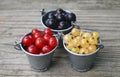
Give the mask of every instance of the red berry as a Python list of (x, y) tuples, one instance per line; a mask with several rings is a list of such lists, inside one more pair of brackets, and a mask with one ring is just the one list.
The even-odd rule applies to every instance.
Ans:
[(33, 39), (32, 35), (28, 35), (31, 39), (33, 44), (34, 41), (34, 37)]
[(51, 51), (52, 49), (50, 46), (46, 45), (42, 48), (42, 51), (43, 53), (47, 53)]
[(35, 46), (34, 45), (30, 45), (27, 50), (29, 53), (35, 54), (39, 54), (39, 52)]
[(37, 29), (33, 29), (31, 33), (32, 33), (33, 36), (34, 34), (39, 32), (39, 30)]
[(46, 54), (42, 51), (41, 50), (39, 54)]
[(33, 35), (34, 39), (41, 38), (42, 36), (40, 32), (38, 32)]
[(47, 43), (48, 43), (48, 42), (51, 37), (49, 34), (45, 34), (43, 38), (45, 39)]
[(33, 39), (32, 36), (29, 35), (25, 36), (22, 40), (23, 47), (24, 46), (29, 46), (33, 43)]
[(44, 30), (44, 34), (47, 34), (52, 36), (52, 32), (51, 29), (47, 28), (45, 29)]
[(46, 41), (42, 38), (37, 38), (35, 42), (35, 46), (40, 49), (41, 48), (46, 44)]
[(55, 37), (51, 37), (49, 40), (48, 45), (53, 48), (57, 45), (57, 41)]

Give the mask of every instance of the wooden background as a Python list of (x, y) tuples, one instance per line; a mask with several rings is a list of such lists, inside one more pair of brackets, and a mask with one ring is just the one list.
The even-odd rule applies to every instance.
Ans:
[[(13, 0), (0, 0), (0, 77), (120, 77), (120, 0), (42, 0)], [(58, 8), (62, 8), (65, 10), (69, 10), (73, 12), (77, 15), (77, 22), (80, 26), (83, 29), (87, 29), (97, 31), (99, 32), (102, 39), (103, 45), (104, 43), (105, 48), (99, 53), (95, 62), (95, 65), (90, 71), (86, 72), (78, 72), (74, 70), (70, 67), (67, 53), (62, 49), (58, 49), (58, 50), (54, 56), (54, 60), (55, 60), (54, 64), (48, 71), (44, 72), (36, 72), (32, 71), (29, 65), (27, 58), (23, 52), (14, 49), (14, 42), (16, 39), (20, 39), (24, 34), (29, 32), (34, 28), (44, 29), (41, 24), (40, 21), (41, 16), (40, 11), (43, 7), (46, 11), (52, 10)]]

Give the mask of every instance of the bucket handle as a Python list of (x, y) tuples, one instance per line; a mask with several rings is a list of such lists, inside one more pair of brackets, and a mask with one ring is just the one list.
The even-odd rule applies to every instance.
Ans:
[(21, 50), (20, 44), (22, 44), (16, 41), (15, 42), (14, 48), (17, 50)]
[(72, 22), (70, 23), (74, 26), (72, 27), (75, 28), (80, 29), (80, 26), (75, 23), (77, 22)]
[(41, 16), (42, 16), (46, 13), (44, 8), (39, 12), (41, 12)]
[(101, 49), (105, 48), (104, 47), (104, 45), (100, 43), (98, 43), (97, 46)]
[(58, 38), (58, 40), (59, 40), (61, 36), (61, 32), (56, 33), (58, 34), (54, 34), (52, 35)]

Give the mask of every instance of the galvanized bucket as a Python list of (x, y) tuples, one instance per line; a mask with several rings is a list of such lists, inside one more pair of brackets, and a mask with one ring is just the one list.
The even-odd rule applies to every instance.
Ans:
[[(32, 70), (39, 72), (42, 72), (47, 71), (50, 66), (51, 62), (52, 62), (52, 58), (56, 49), (58, 45), (56, 47), (51, 51), (45, 54), (32, 54), (26, 51), (23, 47), (21, 43), (20, 41), (20, 43), (16, 43), (15, 48), (15, 49), (22, 50), (26, 55), (29, 61), (30, 67), (31, 65)], [(57, 45), (58, 44), (58, 40), (56, 36), (57, 41)]]
[[(63, 48), (63, 44), (61, 35), (58, 33), (66, 34), (70, 32), (74, 27), (80, 28), (77, 24), (76, 26), (76, 22), (71, 22), (71, 26), (70, 27), (66, 29), (60, 30), (50, 29), (52, 30), (54, 34), (59, 34), (60, 35), (59, 39), (59, 43), (58, 47), (61, 48)], [(55, 12), (55, 10), (49, 11), (50, 12), (45, 12), (44, 8), (43, 10), (42, 8), (41, 15), (42, 15), (41, 18), (41, 25), (42, 23), (43, 27), (48, 28), (45, 23), (46, 18), (47, 20), (47, 15), (52, 12)], [(71, 11), (65, 10), (68, 12), (69, 12)]]
[[(46, 18), (47, 20), (47, 15), (52, 12), (55, 12), (55, 10), (49, 11), (50, 12), (45, 12), (44, 8), (43, 10), (42, 8), (41, 15), (42, 15), (41, 20), (41, 25), (42, 23), (43, 27), (48, 28), (45, 23)], [(62, 31), (63, 34), (67, 34), (68, 33), (73, 29), (74, 25), (72, 23), (70, 27), (66, 29), (60, 30), (50, 29), (55, 33), (61, 33)], [(69, 12), (71, 11), (66, 11)]]
[(78, 54), (74, 53), (66, 48), (65, 43), (64, 45), (64, 41), (63, 40), (63, 45), (65, 49), (68, 53), (70, 61), (71, 67), (76, 70), (82, 72), (87, 71), (91, 69), (94, 63), (96, 56), (99, 51), (102, 51), (100, 50), (104, 48), (104, 47), (101, 42), (101, 39), (99, 39), (98, 47), (97, 50), (91, 53), (87, 54)]

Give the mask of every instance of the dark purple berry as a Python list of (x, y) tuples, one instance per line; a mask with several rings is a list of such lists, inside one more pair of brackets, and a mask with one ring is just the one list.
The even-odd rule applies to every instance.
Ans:
[(64, 21), (63, 21), (59, 22), (58, 30), (59, 29), (64, 29), (66, 25), (66, 22)]
[(65, 21), (65, 16), (61, 14), (57, 14), (59, 15), (55, 18), (59, 21)]
[(76, 20), (76, 15), (73, 13), (67, 13), (65, 16), (66, 20), (71, 22), (71, 21), (75, 22)]
[(58, 14), (63, 14), (65, 11), (63, 9), (59, 8), (56, 10), (57, 15)]
[(49, 13), (48, 16), (49, 19), (54, 19), (55, 18), (54, 13)]
[(58, 24), (56, 20), (54, 19), (47, 19), (46, 23), (47, 27), (54, 29), (58, 28), (57, 27), (57, 23)]
[(59, 22), (58, 30), (59, 29), (66, 29), (71, 26), (70, 23), (69, 23), (65, 21), (63, 21)]

